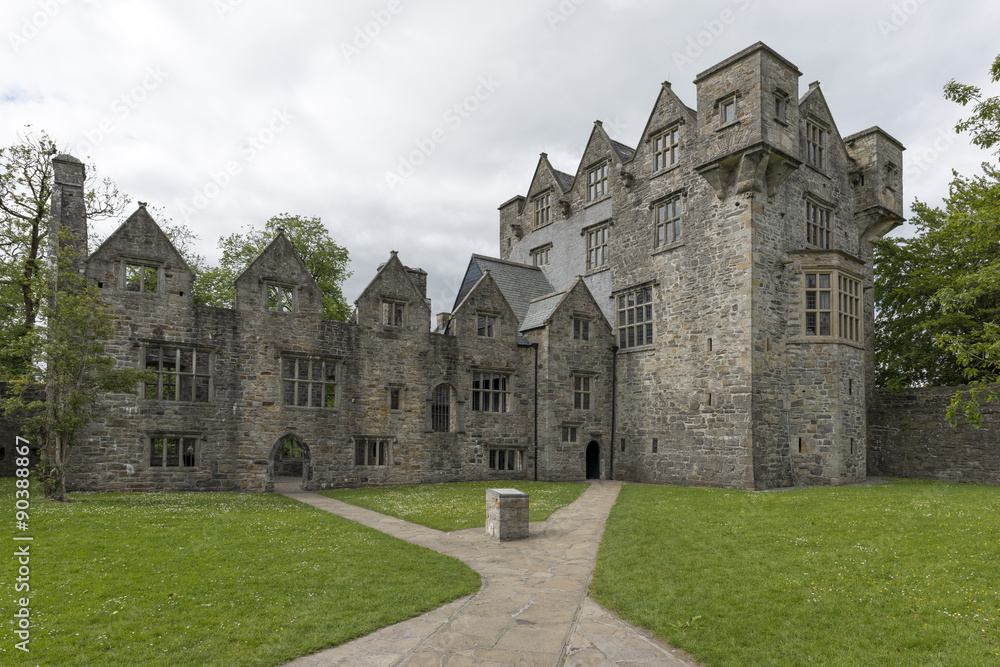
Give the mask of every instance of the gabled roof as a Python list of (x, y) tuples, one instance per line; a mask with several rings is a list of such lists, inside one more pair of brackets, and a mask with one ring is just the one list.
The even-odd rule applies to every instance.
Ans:
[(138, 208), (113, 232), (112, 232), (88, 258), (97, 256), (104, 251), (106, 247), (112, 246), (118, 237), (128, 232), (129, 228), (142, 225), (154, 230), (160, 241), (169, 247), (174, 256), (174, 260), (178, 266), (188, 271), (192, 270), (159, 225), (148, 212), (144, 203), (140, 203)]
[(564, 193), (568, 192), (572, 187), (574, 179), (573, 175), (552, 168), (551, 171), (553, 176)]
[(609, 140), (613, 149), (623, 163), (631, 161), (634, 157), (637, 151), (635, 149), (615, 140), (609, 138)]
[(522, 332), (545, 326), (551, 316), (558, 308), (565, 296), (570, 292), (569, 288), (561, 291), (552, 293), (535, 299), (530, 302), (527, 314), (521, 322), (519, 330)]
[(693, 121), (697, 121), (697, 112), (685, 104), (672, 89), (670, 81), (664, 81), (659, 92), (647, 119), (646, 123), (640, 136), (640, 144), (649, 138), (649, 132), (661, 129), (660, 127), (652, 127), (653, 120), (658, 108), (664, 103), (664, 97), (670, 98), (678, 108), (687, 114), (689, 120)]
[(510, 306), (519, 322), (523, 322), (528, 312), (530, 302), (537, 297), (551, 293), (553, 288), (544, 274), (538, 267), (501, 260), (478, 255), (472, 255), (463, 282), (455, 301), (454, 312), (472, 289), (487, 271), (489, 271), (498, 288)]
[(816, 103), (821, 106), (831, 126), (831, 134), (836, 137), (842, 148), (845, 152), (847, 148), (843, 146), (844, 141), (836, 125), (836, 122), (821, 90), (819, 82), (816, 81), (809, 84), (807, 92), (801, 96), (798, 102), (800, 109), (811, 97), (816, 97)]
[(386, 272), (392, 270), (398, 270), (406, 278), (406, 282), (410, 285), (416, 298), (421, 302), (425, 300), (417, 287), (413, 282), (407, 269), (398, 258), (397, 251), (393, 250), (388, 261), (381, 265), (372, 279), (361, 292), (359, 296), (355, 301), (355, 304), (359, 303), (362, 299), (381, 279)]
[(242, 278), (256, 268), (257, 264), (263, 262), (263, 258), (267, 255), (274, 249), (280, 246), (284, 246), (286, 250), (290, 250), (298, 265), (302, 273), (322, 295), (323, 293), (316, 283), (300, 255), (294, 245), (290, 242), (285, 234), (284, 230), (279, 230), (279, 232), (268, 246), (258, 254), (258, 255), (234, 281), (234, 284), (240, 282)]

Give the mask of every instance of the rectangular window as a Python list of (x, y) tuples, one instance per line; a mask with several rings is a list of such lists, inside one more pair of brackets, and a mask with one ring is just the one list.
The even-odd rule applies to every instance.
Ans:
[(519, 471), (523, 470), (523, 451), (514, 449), (489, 449), (489, 469), (494, 470)]
[(652, 442), (652, 453), (657, 453), (658, 451), (658, 439), (653, 437)]
[(677, 164), (679, 157), (679, 126), (675, 126), (658, 135), (654, 139), (653, 171), (656, 172), (667, 168)]
[(590, 410), (591, 402), (591, 384), (592, 378), (588, 376), (574, 376), (573, 380), (574, 386), (574, 409)]
[(788, 103), (788, 95), (782, 92), (776, 92), (774, 99), (774, 109), (775, 119), (783, 123), (786, 121), (786, 115)]
[(806, 127), (806, 136), (807, 162), (813, 166), (820, 169), (824, 168), (825, 164), (825, 146), (827, 138), (827, 133), (825, 129), (815, 123), (807, 122)]
[(624, 349), (652, 344), (653, 340), (652, 307), (652, 287), (647, 286), (618, 296), (618, 319), (619, 347)]
[(295, 289), (289, 286), (273, 284), (266, 284), (265, 289), (265, 304), (267, 310), (277, 312), (294, 312), (295, 308)]
[(805, 278), (805, 335), (810, 336), (832, 336), (831, 307), (832, 303), (831, 296), (831, 273), (806, 273)]
[(159, 270), (157, 266), (132, 263), (125, 263), (124, 286), (126, 291), (144, 293), (154, 294), (158, 293), (159, 275)]
[(588, 184), (587, 201), (594, 201), (603, 197), (607, 194), (608, 178), (608, 164), (605, 163), (588, 171)]
[(607, 265), (608, 259), (608, 225), (603, 225), (597, 228), (586, 231), (587, 251), (587, 267), (588, 271), (598, 269)]
[(355, 437), (355, 466), (386, 466), (391, 464), (391, 450), (392, 438), (382, 437)]
[(389, 402), (391, 410), (399, 410), (401, 405), (401, 389), (394, 387), (389, 389)]
[(561, 441), (568, 443), (573, 443), (577, 442), (577, 426), (563, 426), (562, 429)]
[(588, 319), (580, 318), (574, 318), (573, 323), (574, 329), (573, 334), (573, 338), (577, 340), (589, 340), (589, 328), (590, 322)]
[(806, 221), (807, 243), (822, 249), (829, 249), (831, 237), (831, 213), (830, 209), (820, 206), (809, 200), (806, 200)]
[(551, 220), (550, 216), (551, 208), (551, 193), (547, 193), (536, 197), (533, 201), (533, 224), (535, 228), (548, 224)]
[(548, 265), (550, 262), (550, 251), (552, 247), (551, 244), (532, 250), (530, 253), (533, 266), (539, 266)]
[(657, 204), (654, 209), (654, 220), (655, 228), (654, 247), (658, 248), (669, 245), (679, 241), (681, 236), (681, 199), (679, 195), (664, 202)]
[(281, 378), (284, 406), (333, 408), (337, 407), (337, 385), (339, 381), (339, 363), (335, 360), (328, 360), (312, 358), (300, 358), (284, 355), (281, 360), (282, 368)]
[(145, 385), (144, 397), (149, 400), (157, 400), (195, 402), (210, 402), (213, 389), (211, 365), (211, 356), (209, 351), (164, 347), (148, 346), (144, 352), (144, 366), (147, 371), (154, 374), (155, 379)]
[(404, 312), (405, 304), (400, 302), (382, 301), (382, 324), (385, 326), (402, 327), (404, 323)]
[(154, 467), (192, 468), (196, 466), (197, 446), (197, 438), (180, 436), (154, 436), (149, 438), (150, 446), (149, 466)]
[(509, 400), (509, 376), (505, 374), (474, 371), (473, 376), (472, 399), (472, 410), (486, 412), (507, 412)]
[(720, 102), (720, 124), (727, 124), (736, 120), (736, 96), (733, 95)]
[(861, 281), (844, 275), (838, 275), (839, 337), (854, 342), (861, 342)]
[(477, 336), (482, 337), (493, 338), (495, 337), (496, 315), (491, 315), (477, 314)]

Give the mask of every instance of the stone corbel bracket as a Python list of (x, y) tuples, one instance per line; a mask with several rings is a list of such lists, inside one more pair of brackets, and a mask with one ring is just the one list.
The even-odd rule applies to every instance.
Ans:
[(862, 234), (862, 240), (871, 243), (880, 239), (889, 232), (905, 222), (903, 217), (882, 206), (874, 206), (863, 210), (855, 212), (855, 219), (864, 230)]
[(706, 180), (715, 191), (721, 201), (734, 194), (753, 193), (765, 193), (769, 198), (775, 196), (784, 180), (801, 165), (801, 161), (781, 151), (769, 146), (759, 144), (741, 152), (721, 157), (697, 167), (696, 171)]

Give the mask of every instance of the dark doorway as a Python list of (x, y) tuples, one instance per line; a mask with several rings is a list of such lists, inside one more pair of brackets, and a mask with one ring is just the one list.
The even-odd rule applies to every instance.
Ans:
[(600, 447), (597, 442), (592, 441), (587, 445), (586, 454), (586, 479), (600, 479)]
[(289, 479), (294, 479), (301, 482), (308, 481), (307, 469), (310, 458), (309, 447), (295, 436), (290, 434), (286, 434), (277, 440), (271, 449), (269, 461), (269, 471), (271, 480), (275, 481), (282, 478)]

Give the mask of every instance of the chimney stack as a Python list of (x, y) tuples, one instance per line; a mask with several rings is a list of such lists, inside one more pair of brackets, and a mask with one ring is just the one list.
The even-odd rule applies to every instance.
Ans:
[(54, 177), (54, 184), (51, 196), (49, 231), (49, 241), (50, 255), (54, 260), (67, 244), (73, 248), (73, 262), (79, 272), (83, 272), (83, 264), (87, 254), (87, 244), (88, 238), (86, 208), (84, 196), (84, 186), (86, 174), (85, 165), (75, 157), (65, 154), (61, 154), (52, 158)]

